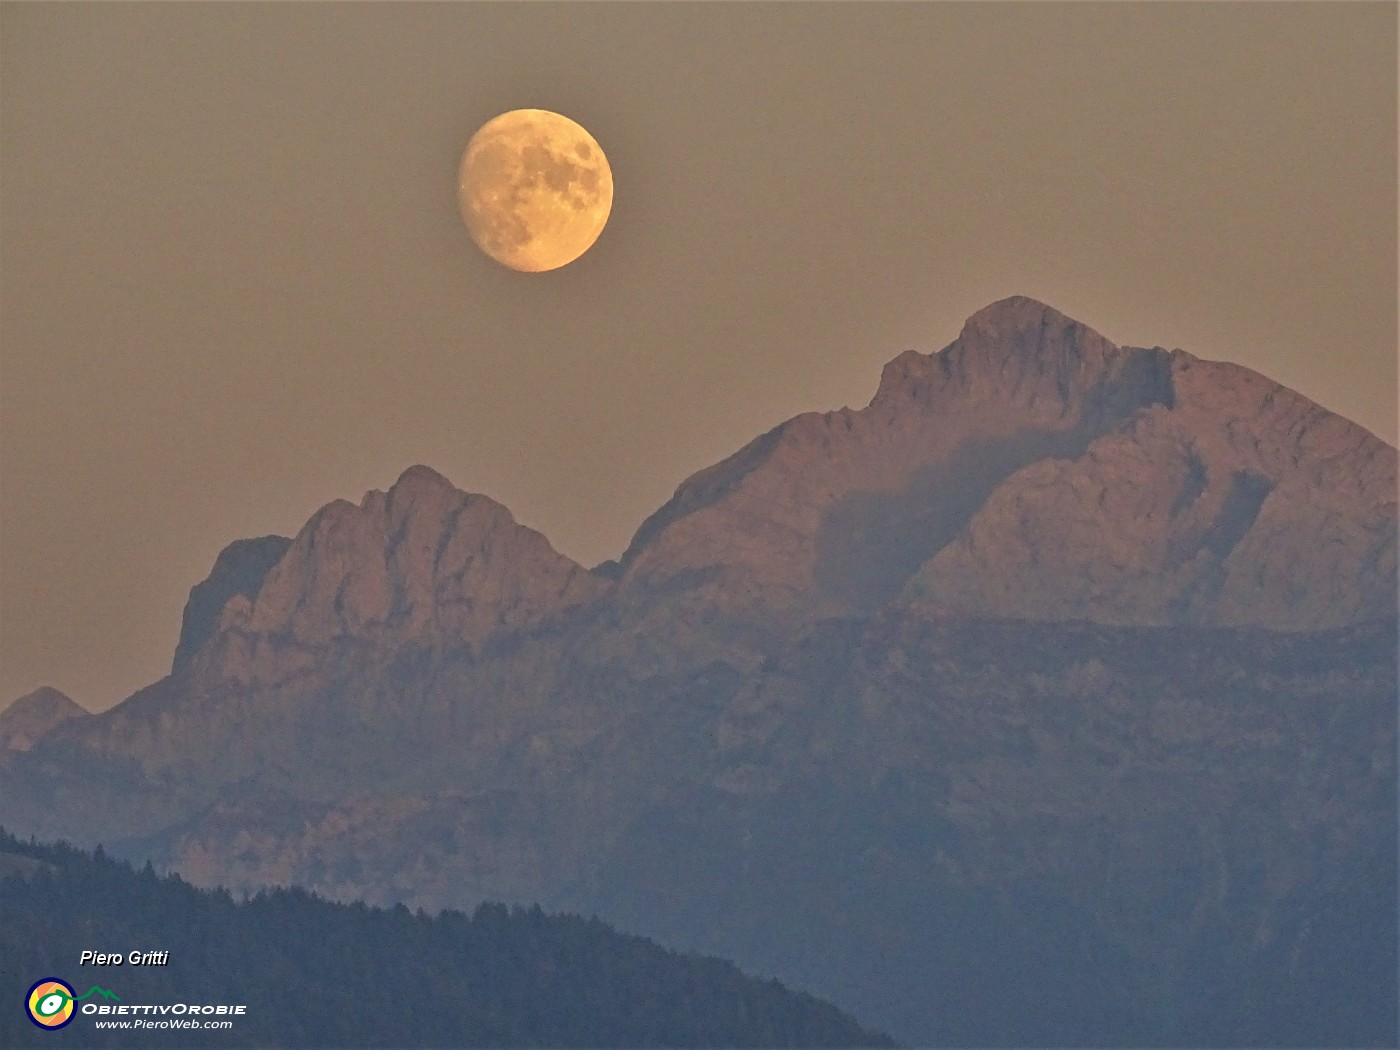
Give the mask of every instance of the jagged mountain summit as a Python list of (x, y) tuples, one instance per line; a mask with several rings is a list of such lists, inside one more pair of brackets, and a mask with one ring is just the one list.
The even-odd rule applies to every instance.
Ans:
[(53, 725), (25, 750), (0, 751), (0, 825), (155, 857), (195, 881), (244, 887), (297, 882), (334, 897), (439, 907), (499, 898), (591, 913), (677, 946), (721, 954), (824, 995), (916, 1045), (1385, 1043), (1394, 1022), (1396, 451), (1365, 431), (1251, 371), (1160, 348), (1120, 347), (1041, 303), (1014, 297), (977, 312), (945, 350), (892, 360), (867, 408), (798, 416), (690, 479), (642, 525), (619, 563), (588, 572), (485, 496), (463, 493), (427, 467), (412, 467), (387, 491), (323, 507), (296, 536), (235, 542), (192, 592), (171, 674), (104, 714)]
[(1043, 304), (1019, 296), (993, 304), (971, 317), (956, 341), (935, 355), (906, 352), (887, 365), (874, 399), (864, 410), (800, 415), (683, 484), (673, 499), (642, 526), (622, 560), (624, 586), (652, 586), (705, 577), (707, 587), (831, 614), (876, 610), (894, 601), (921, 601), (951, 613), (1049, 620), (1086, 619), (1104, 623), (1257, 626), (1292, 630), (1342, 626), (1390, 614), (1394, 598), (1395, 452), (1368, 432), (1246, 368), (1199, 360), (1181, 351), (1121, 347)]
[[(488, 497), (460, 492), (438, 473), (422, 465), (407, 469), (388, 492), (370, 491), (358, 506), (340, 499), (319, 510), (276, 560), (266, 560), (260, 580), (248, 573), (248, 590), (236, 590), (224, 604), (205, 644), (181, 643), (206, 679), (271, 682), (304, 666), (319, 650), (351, 640), (389, 649), (406, 643), (477, 647), (496, 637), (537, 627), (552, 616), (600, 595), (607, 587), (580, 566), (554, 550), (542, 535), (515, 522), (508, 510)], [(201, 587), (221, 587), (218, 568)]]

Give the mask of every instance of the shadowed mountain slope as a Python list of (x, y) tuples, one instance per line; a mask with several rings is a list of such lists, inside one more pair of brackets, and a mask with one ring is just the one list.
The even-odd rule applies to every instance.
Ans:
[(208, 577), (192, 589), (184, 613), (172, 670), (178, 672), (187, 665), (194, 655), (216, 630), (220, 613), (234, 596), (250, 598), (258, 593), (267, 574), (286, 552), (293, 540), (279, 536), (266, 536), (256, 539), (236, 541), (221, 551)]

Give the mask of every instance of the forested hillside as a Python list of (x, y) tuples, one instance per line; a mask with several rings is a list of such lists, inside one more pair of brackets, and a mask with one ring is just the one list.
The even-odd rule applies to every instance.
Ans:
[[(0, 1011), (0, 1046), (415, 1046), (574, 1046), (889, 1046), (889, 1039), (863, 1030), (836, 1008), (773, 981), (755, 980), (723, 960), (669, 952), (647, 939), (623, 935), (596, 920), (486, 904), (471, 914), (332, 904), (300, 890), (276, 890), (238, 901), (224, 891), (196, 889), (180, 879), (68, 847), (24, 843), (0, 830), (0, 994), (10, 1006)], [(63, 1033), (50, 1033), (30, 1023), (21, 1005), (28, 987), (46, 976), (64, 979), (80, 994), (97, 983), (128, 1004), (246, 1004), (246, 1011), (228, 1031), (97, 1030), (93, 1015), (79, 1014)], [(78, 966), (80, 952), (169, 951), (166, 966)]]

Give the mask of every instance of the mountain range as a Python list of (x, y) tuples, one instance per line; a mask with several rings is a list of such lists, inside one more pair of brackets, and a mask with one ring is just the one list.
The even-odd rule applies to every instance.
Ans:
[(1255, 372), (1172, 349), (1121, 347), (1048, 306), (1019, 296), (981, 309), (943, 351), (895, 357), (868, 407), (797, 416), (688, 480), (640, 527), (621, 559), (587, 570), (486, 496), (461, 492), (428, 467), (411, 467), (388, 490), (326, 505), (296, 535), (235, 541), (191, 593), (170, 674), (103, 714), (78, 718), (51, 694), (0, 712), (0, 824), (154, 860), (198, 883), (244, 888), (293, 883), (339, 899), (465, 909), (492, 898), (584, 912), (676, 947), (720, 954), (810, 990), (916, 1045), (1389, 1045), (1396, 1028), (1396, 451), (1366, 431)]

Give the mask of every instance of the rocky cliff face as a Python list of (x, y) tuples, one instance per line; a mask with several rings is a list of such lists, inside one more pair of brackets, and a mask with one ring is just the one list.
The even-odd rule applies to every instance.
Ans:
[(234, 541), (219, 554), (209, 576), (192, 589), (185, 609), (172, 669), (175, 674), (182, 670), (215, 631), (223, 608), (235, 595), (249, 599), (257, 594), (268, 573), (285, 554), (293, 540), (280, 536), (267, 536), (256, 539)]
[(246, 888), (293, 881), (335, 896), (436, 907), (497, 898), (578, 910), (793, 978), (918, 1045), (1375, 1043), (1391, 1038), (1394, 1018), (1396, 450), (1258, 374), (1173, 351), (1120, 347), (1042, 304), (1017, 297), (979, 311), (944, 351), (896, 357), (866, 409), (798, 416), (683, 484), (606, 573), (587, 573), (496, 504), (415, 466), (386, 491), (324, 507), (293, 540), (271, 537), (231, 546), (192, 593), (173, 673), (102, 715), (56, 723), (0, 754), (0, 824), (150, 855), (201, 881)]

